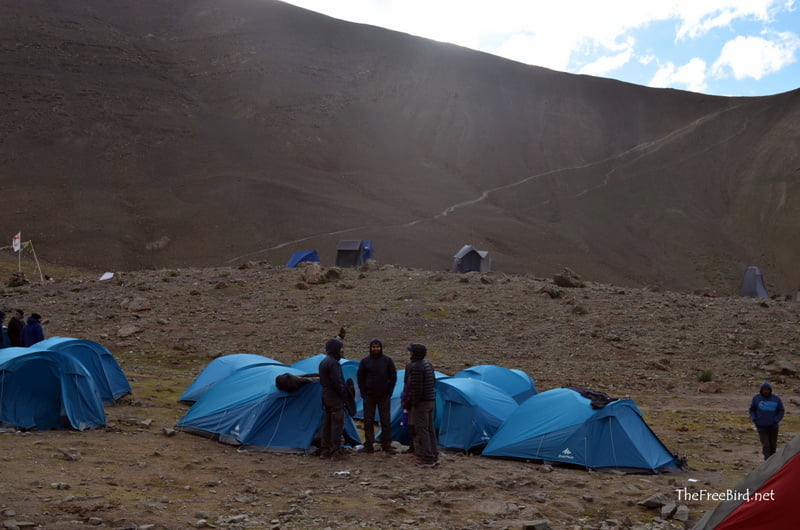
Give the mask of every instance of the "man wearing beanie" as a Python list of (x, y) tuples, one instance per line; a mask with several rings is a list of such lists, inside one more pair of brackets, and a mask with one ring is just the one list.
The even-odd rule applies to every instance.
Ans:
[(383, 451), (388, 454), (396, 453), (391, 444), (390, 406), (391, 396), (395, 386), (397, 378), (395, 364), (391, 358), (383, 354), (382, 342), (376, 338), (369, 343), (369, 354), (360, 361), (357, 373), (358, 384), (363, 398), (364, 414), (364, 431), (365, 437), (364, 452), (369, 453), (374, 452), (374, 444), (375, 410), (378, 409), (381, 431), (381, 446)]
[(323, 391), (323, 401), (324, 417), (322, 427), (320, 449), (320, 457), (338, 460), (346, 460), (350, 458), (344, 451), (342, 445), (342, 438), (344, 426), (344, 407), (350, 397), (339, 361), (342, 357), (343, 345), (341, 340), (334, 338), (327, 341), (325, 346), (326, 356), (320, 363), (318, 369), (320, 381)]
[(410, 424), (414, 424), (414, 453), (417, 465), (428, 467), (434, 467), (438, 465), (438, 443), (434, 425), (435, 402), (436, 398), (435, 387), (435, 375), (432, 365), (425, 358), (428, 350), (424, 344), (412, 343), (406, 348), (410, 353), (411, 358), (406, 367), (405, 391), (410, 402)]

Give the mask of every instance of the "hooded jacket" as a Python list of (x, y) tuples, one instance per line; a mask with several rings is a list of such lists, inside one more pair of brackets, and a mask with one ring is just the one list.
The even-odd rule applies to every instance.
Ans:
[(331, 339), (326, 345), (326, 356), (320, 363), (318, 369), (320, 379), (320, 383), (323, 389), (323, 401), (326, 407), (335, 408), (344, 407), (349, 399), (349, 393), (343, 375), (342, 369), (340, 363), (342, 342), (336, 339)]
[[(772, 393), (772, 388), (769, 382), (763, 382), (758, 393), (753, 398), (749, 410), (750, 417), (758, 430), (773, 430), (778, 429), (779, 423), (782, 419), (785, 412), (782, 400), (776, 395)], [(765, 397), (761, 391), (766, 388), (770, 390), (770, 394)]]
[[(395, 364), (391, 357), (384, 355), (381, 341), (378, 339), (373, 339), (370, 343), (370, 354), (361, 360), (357, 372), (357, 379), (360, 391), (363, 396), (379, 399), (391, 396), (396, 384), (397, 378), (397, 374)], [(372, 353), (371, 348), (373, 344), (380, 345), (381, 351), (377, 353)]]
[(26, 324), (23, 328), (21, 334), (21, 340), (24, 347), (29, 347), (45, 339), (43, 329), (39, 321), (34, 316), (30, 316), (27, 320)]

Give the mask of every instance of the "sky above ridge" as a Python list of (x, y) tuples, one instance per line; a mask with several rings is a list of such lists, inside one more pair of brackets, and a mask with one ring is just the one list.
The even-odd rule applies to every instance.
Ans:
[(722, 96), (758, 96), (775, 94), (800, 88), (800, 0), (376, 0), (283, 0), (289, 3), (339, 19), (368, 24), (470, 48), (524, 63), (570, 73), (604, 77), (657, 88), (672, 88)]

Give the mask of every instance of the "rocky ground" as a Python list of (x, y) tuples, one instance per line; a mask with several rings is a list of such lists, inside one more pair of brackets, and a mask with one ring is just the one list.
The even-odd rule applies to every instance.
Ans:
[[(256, 528), (521, 528), (527, 522), (547, 520), (550, 528), (682, 528), (695, 522), (714, 502), (680, 500), (678, 490), (724, 492), (761, 462), (758, 441), (745, 411), (760, 382), (771, 379), (787, 408), (780, 441), (784, 443), (800, 430), (798, 364), (800, 305), (794, 301), (740, 299), (585, 283), (583, 287), (560, 287), (550, 278), (494, 273), (461, 275), (383, 265), (363, 271), (347, 270), (319, 285), (305, 282), (302, 271), (261, 262), (234, 268), (159, 270), (117, 273), (112, 280), (98, 281), (100, 273), (44, 267), (53, 279), (40, 284), (38, 274), (28, 274), (31, 285), (0, 288), (0, 308), (39, 312), (46, 319), (45, 334), (90, 339), (104, 344), (115, 354), (131, 382), (134, 395), (108, 410), (108, 426), (94, 431), (6, 432), (0, 435), (0, 514), (6, 528)], [(343, 325), (348, 328), (346, 357), (361, 359), (371, 338), (380, 336), (387, 352), (400, 365), (406, 361), (405, 345), (411, 341), (427, 343), (435, 369), (452, 374), (468, 366), (489, 363), (525, 370), (536, 379), (539, 391), (566, 385), (579, 385), (635, 400), (653, 430), (671, 450), (687, 458), (687, 472), (667, 475), (626, 475), (446, 453), (437, 469), (414, 468), (405, 455), (357, 454), (344, 464), (307, 456), (238, 451), (231, 446), (171, 430), (187, 409), (176, 400), (207, 363), (221, 354), (258, 353), (289, 363), (322, 352), (323, 343)], [(660, 510), (638, 504), (656, 493), (688, 508), (688, 522), (661, 518)], [(10, 259), (0, 263), (1, 278), (9, 278), (18, 263)]]

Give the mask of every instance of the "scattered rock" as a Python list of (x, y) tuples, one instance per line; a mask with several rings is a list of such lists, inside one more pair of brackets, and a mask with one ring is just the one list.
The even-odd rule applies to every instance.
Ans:
[(585, 286), (585, 285), (580, 276), (568, 268), (564, 268), (561, 273), (556, 274), (553, 276), (553, 280), (558, 287), (573, 288), (580, 288)]
[(698, 392), (705, 393), (721, 393), (721, 387), (718, 383), (709, 381), (710, 382), (703, 382), (698, 385)]

